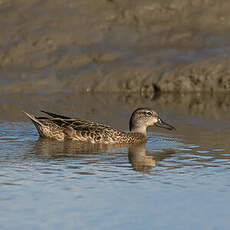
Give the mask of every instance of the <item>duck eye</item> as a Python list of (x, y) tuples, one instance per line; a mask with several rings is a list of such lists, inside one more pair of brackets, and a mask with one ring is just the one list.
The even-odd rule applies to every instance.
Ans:
[(152, 113), (150, 112), (146, 112), (147, 117), (148, 116), (152, 116)]

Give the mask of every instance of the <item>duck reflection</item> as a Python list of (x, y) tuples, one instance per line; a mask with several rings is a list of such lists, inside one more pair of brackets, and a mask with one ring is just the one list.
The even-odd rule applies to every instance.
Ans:
[(150, 170), (157, 165), (157, 162), (155, 158), (154, 160), (154, 157), (150, 155), (147, 155), (146, 149), (146, 145), (144, 144), (138, 144), (140, 145), (135, 145), (129, 146), (128, 153), (128, 155), (129, 161), (135, 171), (148, 171)]
[(113, 145), (97, 144), (93, 144), (82, 142), (67, 141), (61, 142), (54, 140), (43, 138), (39, 138), (34, 147), (35, 149), (35, 153), (40, 156), (61, 157), (67, 157), (65, 158), (76, 156), (76, 157), (80, 154), (86, 154), (84, 155), (91, 154), (97, 154), (110, 150), (123, 147), (125, 146), (120, 145)]
[(133, 170), (143, 172), (150, 172), (153, 168), (157, 166), (157, 162), (162, 160), (171, 156), (176, 151), (168, 150), (162, 151), (158, 153), (154, 153), (154, 155), (149, 154), (146, 150), (146, 143), (126, 146), (122, 145), (110, 145), (94, 144), (82, 143), (70, 141), (60, 142), (53, 140), (40, 138), (36, 143), (34, 147), (36, 155), (41, 157), (64, 158), (77, 158), (81, 155), (85, 155), (86, 159), (90, 155), (96, 155), (104, 152), (113, 153), (115, 154), (120, 152), (116, 149), (128, 147), (128, 159), (133, 169)]
[(137, 144), (139, 145), (135, 145), (129, 146), (128, 155), (129, 161), (135, 171), (148, 172), (152, 170), (152, 168), (156, 167), (158, 162), (164, 159), (169, 157), (176, 152), (173, 150), (169, 150), (169, 149), (162, 151), (158, 153), (154, 153), (154, 155), (150, 155), (146, 150), (146, 145), (144, 144)]

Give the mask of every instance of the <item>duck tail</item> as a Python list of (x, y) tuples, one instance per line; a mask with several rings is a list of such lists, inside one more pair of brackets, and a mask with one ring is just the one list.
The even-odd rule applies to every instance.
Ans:
[(23, 111), (32, 121), (35, 125), (36, 127), (36, 125), (43, 126), (43, 124), (34, 116), (24, 111)]

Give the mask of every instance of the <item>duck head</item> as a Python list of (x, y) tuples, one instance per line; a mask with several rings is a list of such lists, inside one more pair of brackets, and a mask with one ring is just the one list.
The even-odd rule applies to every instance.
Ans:
[(170, 125), (163, 121), (155, 111), (147, 108), (137, 108), (132, 114), (130, 119), (129, 126), (131, 132), (137, 132), (142, 133), (146, 135), (146, 131), (147, 127), (151, 126), (155, 126), (163, 128), (170, 130), (175, 130), (175, 128), (171, 125)]

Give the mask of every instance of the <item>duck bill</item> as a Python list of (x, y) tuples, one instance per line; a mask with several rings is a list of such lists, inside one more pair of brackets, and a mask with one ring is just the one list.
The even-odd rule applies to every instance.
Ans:
[(173, 125), (168, 124), (165, 122), (160, 118), (158, 118), (157, 123), (155, 123), (156, 126), (162, 128), (164, 128), (170, 130), (176, 130), (175, 127), (171, 126)]

